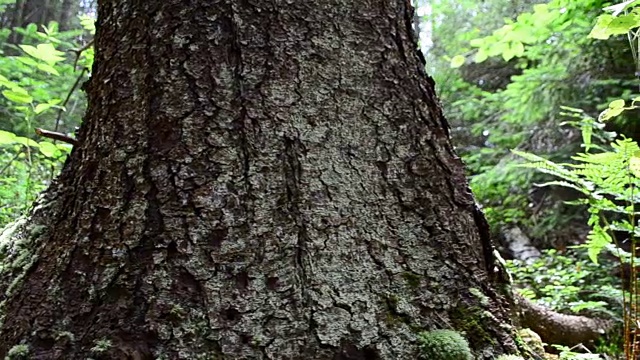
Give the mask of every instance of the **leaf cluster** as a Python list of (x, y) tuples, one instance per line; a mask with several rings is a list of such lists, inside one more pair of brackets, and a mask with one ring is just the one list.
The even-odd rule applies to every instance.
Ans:
[(69, 144), (59, 144), (44, 138), (35, 139), (34, 128), (40, 127), (70, 134), (80, 122), (86, 103), (84, 95), (76, 91), (79, 83), (87, 77), (87, 71), (93, 60), (93, 49), (87, 49), (80, 54), (75, 52), (94, 30), (93, 20), (85, 16), (81, 20), (84, 28), (61, 32), (55, 22), (39, 28), (34, 24), (12, 30), (21, 35), (24, 43), (12, 44), (8, 41), (11, 30), (5, 29), (0, 30), (0, 44), (4, 45), (0, 53), (0, 105), (3, 110), (0, 114), (0, 201), (3, 205), (0, 211), (0, 227), (26, 212), (39, 192), (45, 189), (60, 169), (71, 148)]

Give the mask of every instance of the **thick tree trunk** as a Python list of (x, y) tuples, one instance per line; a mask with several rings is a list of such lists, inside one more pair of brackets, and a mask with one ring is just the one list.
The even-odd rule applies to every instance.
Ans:
[(27, 350), (31, 359), (46, 359), (417, 359), (417, 331), (439, 328), (464, 330), (478, 359), (515, 349), (508, 327), (507, 302), (493, 260), (486, 224), (468, 189), (462, 165), (449, 144), (446, 125), (412, 36), (412, 10), (407, 0), (364, 1), (282, 1), (122, 0), (99, 2), (94, 72), (87, 87), (90, 106), (75, 148), (63, 172), (24, 225), (2, 246), (5, 266), (0, 270), (3, 320), (0, 329), (0, 356)]

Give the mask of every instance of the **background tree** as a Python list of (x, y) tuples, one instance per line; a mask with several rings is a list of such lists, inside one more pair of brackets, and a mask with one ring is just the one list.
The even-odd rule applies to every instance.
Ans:
[(406, 1), (300, 2), (227, 2), (162, 0), (141, 1), (100, 1), (98, 9), (95, 67), (87, 89), (90, 105), (76, 145), (59, 179), (49, 188), (27, 222), (18, 223), (4, 247), (5, 264), (0, 275), (3, 320), (0, 329), (0, 355), (20, 353), (35, 358), (145, 358), (414, 359), (419, 355), (418, 332), (441, 327), (464, 331), (476, 355), (488, 357), (515, 349), (508, 326), (507, 305), (492, 254), (488, 228), (469, 191), (462, 166), (449, 143), (446, 124), (413, 37), (411, 8)]
[[(47, 25), (51, 22), (57, 22), (63, 31), (78, 28), (79, 23), (77, 16), (81, 13), (86, 13), (95, 7), (95, 1), (91, 0), (15, 0), (1, 2), (8, 5), (0, 18), (0, 25), (4, 28), (26, 27), (28, 24)], [(16, 44), (21, 42), (23, 36), (18, 32), (13, 32), (9, 38), (10, 42)]]
[[(454, 143), (468, 166), (472, 187), (496, 235), (518, 225), (540, 247), (564, 247), (574, 244), (586, 235), (584, 208), (563, 206), (563, 201), (576, 195), (555, 189), (538, 189), (533, 184), (545, 180), (530, 171), (511, 167), (516, 161), (510, 154), (511, 149), (518, 148), (545, 154), (554, 159), (567, 159), (580, 148), (581, 136), (578, 130), (565, 124), (576, 119), (564, 115), (563, 106), (583, 109), (594, 118), (612, 99), (629, 95), (638, 89), (634, 74), (634, 63), (627, 40), (595, 41), (587, 37), (597, 17), (608, 2), (597, 0), (569, 1), (565, 0), (508, 2), (497, 0), (483, 2), (442, 0), (435, 3), (430, 17), (434, 44), (428, 52), (428, 69), (436, 75), (436, 82), (451, 124)], [(636, 138), (636, 122), (623, 117), (610, 122), (608, 130), (615, 130), (630, 137)], [(450, 69), (450, 59), (459, 53), (467, 60), (460, 69)]]

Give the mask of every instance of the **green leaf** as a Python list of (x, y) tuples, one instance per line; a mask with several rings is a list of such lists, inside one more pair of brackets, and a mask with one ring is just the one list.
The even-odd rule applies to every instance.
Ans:
[(502, 56), (502, 58), (507, 62), (512, 59), (515, 55), (513, 49), (514, 48), (508, 47), (503, 51)]
[(52, 44), (48, 43), (43, 43), (45, 44), (40, 44), (35, 47), (30, 45), (18, 45), (21, 49), (31, 56), (37, 59), (45, 62), (51, 65), (57, 62), (64, 60), (64, 53), (57, 50), (55, 48)]
[(1, 130), (0, 131), (0, 145), (4, 145), (11, 144), (15, 142), (16, 135), (13, 133)]
[(34, 23), (29, 23), (25, 28), (28, 33), (33, 33), (37, 32), (37, 25)]
[(562, 106), (561, 104), (560, 108), (563, 110), (564, 110), (579, 114), (584, 114), (584, 110), (583, 109), (575, 108), (567, 106)]
[(613, 19), (610, 23), (607, 29), (610, 34), (615, 35), (626, 34), (630, 30), (640, 25), (640, 22), (636, 14), (626, 14), (628, 15), (623, 15)]
[(60, 75), (58, 71), (52, 66), (48, 64), (44, 63), (39, 63), (41, 64), (37, 64), (36, 67), (41, 70), (50, 74), (58, 76)]
[(512, 50), (515, 57), (522, 57), (524, 54), (524, 46), (522, 42), (518, 41), (514, 41), (512, 44)]
[(39, 147), (39, 144), (35, 141), (25, 137), (21, 137), (17, 136), (16, 135), (15, 142), (26, 146)]
[(45, 33), (50, 37), (58, 32), (59, 26), (58, 22), (54, 21), (50, 21), (48, 25), (49, 26), (46, 26), (42, 25), (42, 28)]
[(28, 66), (33, 67), (37, 66), (38, 62), (32, 58), (31, 57), (23, 56), (19, 56), (15, 58), (22, 63)]
[(639, 26), (640, 26), (640, 17), (637, 13), (633, 12), (631, 13), (619, 16), (614, 16), (607, 14), (600, 15), (597, 19), (597, 21), (591, 32), (588, 36), (592, 38), (606, 40), (612, 35), (617, 35), (626, 34), (631, 30)]
[(27, 92), (23, 93), (19, 91), (15, 91), (16, 89), (12, 90), (6, 90), (2, 91), (3, 96), (9, 100), (16, 103), (30, 103), (34, 100), (33, 99)]
[(608, 120), (621, 114), (624, 110), (624, 108), (616, 108), (614, 109), (607, 109), (602, 112), (599, 117), (599, 121), (604, 122), (608, 121)]
[(581, 126), (581, 133), (585, 150), (585, 152), (587, 152), (591, 149), (592, 145), (593, 126), (589, 125), (583, 125), (585, 126)]
[(488, 55), (484, 49), (483, 48), (479, 48), (475, 56), (474, 60), (476, 63), (480, 63), (488, 59)]
[(623, 108), (625, 105), (625, 101), (622, 99), (618, 99), (613, 101), (609, 104), (609, 108), (612, 109)]
[(13, 86), (15, 86), (14, 83), (9, 80), (5, 77), (1, 75), (0, 76), (0, 85), (10, 88)]
[(608, 31), (608, 27), (612, 20), (613, 20), (613, 16), (608, 14), (603, 14), (598, 17), (595, 25), (592, 29), (588, 36), (590, 38), (598, 39), (603, 40), (607, 40), (611, 35)]
[(58, 143), (57, 145), (56, 143), (57, 148), (63, 152), (64, 153), (69, 153), (72, 151), (73, 147), (71, 144), (62, 143)]
[(41, 103), (36, 106), (34, 110), (36, 114), (39, 114), (49, 109), (55, 105), (47, 103)]
[(53, 64), (57, 62), (65, 60), (64, 56), (63, 58), (64, 53), (55, 49), (53, 45), (49, 43), (46, 43), (37, 45), (37, 49), (40, 55), (42, 60), (48, 63)]
[(598, 260), (597, 258), (600, 252), (608, 245), (612, 243), (612, 239), (610, 235), (603, 229), (599, 226), (595, 226), (591, 231), (587, 237), (588, 241), (584, 246), (588, 248), (588, 255), (591, 260), (596, 264), (598, 264)]
[(625, 105), (625, 101), (622, 99), (613, 100), (609, 105), (608, 109), (604, 110), (599, 117), (599, 121), (605, 122), (606, 121), (621, 114), (622, 112), (626, 110)]
[(483, 47), (485, 43), (485, 39), (483, 38), (477, 38), (470, 40), (470, 42), (469, 42), (472, 47)]
[(31, 45), (22, 44), (18, 46), (28, 54), (33, 56), (37, 58), (37, 48)]
[(453, 57), (450, 62), (450, 67), (453, 68), (458, 68), (462, 66), (465, 62), (465, 57), (461, 55), (457, 55)]
[(81, 25), (84, 29), (88, 31), (92, 34), (95, 34), (95, 18), (92, 17), (87, 15), (81, 15), (80, 17), (79, 15)]
[(40, 151), (44, 156), (52, 158), (53, 157), (58, 157), (55, 155), (58, 155), (60, 151), (56, 145), (52, 143), (47, 141), (44, 141), (39, 143), (39, 149)]

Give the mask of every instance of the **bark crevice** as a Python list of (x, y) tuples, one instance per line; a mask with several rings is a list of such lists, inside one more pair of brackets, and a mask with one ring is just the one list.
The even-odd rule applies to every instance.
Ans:
[[(479, 223), (461, 163), (449, 143), (445, 121), (411, 32), (412, 13), (407, 1), (258, 2), (192, 0), (187, 7), (183, 0), (120, 1), (100, 3), (95, 65), (88, 89), (90, 104), (77, 146), (56, 185), (51, 190), (50, 212), (35, 210), (32, 219), (44, 219), (55, 231), (45, 232), (33, 246), (34, 260), (27, 272), (0, 272), (0, 291), (4, 292), (19, 274), (20, 282), (4, 301), (5, 320), (0, 327), (0, 358), (16, 343), (29, 343), (34, 358), (51, 359), (84, 357), (286, 359), (415, 359), (418, 355), (417, 332), (450, 326), (452, 310), (461, 304), (494, 314), (480, 319), (501, 342), (482, 337), (473, 341), (475, 354), (488, 357), (515, 349), (505, 325), (509, 317), (501, 295), (493, 291), (492, 262), (485, 252), (490, 246)], [(467, 294), (472, 286), (489, 297), (486, 302)], [(99, 343), (103, 353), (93, 353)]]

